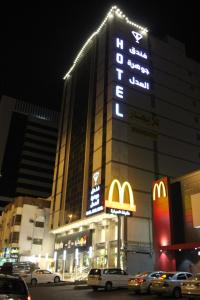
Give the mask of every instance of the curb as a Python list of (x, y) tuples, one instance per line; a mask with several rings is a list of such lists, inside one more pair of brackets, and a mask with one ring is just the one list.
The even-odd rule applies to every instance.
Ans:
[(91, 289), (91, 287), (87, 285), (76, 285), (75, 284), (74, 289), (79, 290)]
[[(38, 283), (36, 286), (37, 287), (52, 287), (61, 286), (70, 285), (74, 285), (74, 283), (72, 282), (62, 281), (58, 283)], [(27, 287), (34, 288), (35, 286), (32, 286), (30, 283), (26, 284), (29, 286)]]

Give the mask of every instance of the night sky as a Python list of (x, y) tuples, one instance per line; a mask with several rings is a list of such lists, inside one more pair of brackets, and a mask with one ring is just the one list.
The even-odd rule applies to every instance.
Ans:
[(0, 62), (0, 95), (4, 94), (16, 98), (33, 103), (40, 104), (49, 108), (59, 110), (61, 101), (63, 86), (63, 76), (71, 65), (78, 51), (88, 37), (99, 25), (112, 5), (116, 5), (132, 20), (140, 25), (145, 26), (154, 34), (158, 36), (169, 34), (182, 41), (186, 44), (187, 55), (199, 61), (200, 63), (200, 50), (199, 17), (198, 1), (183, 1), (156, 1), (152, 0), (124, 1), (105, 1), (48, 1), (45, 6), (43, 1), (28, 1), (23, 4), (19, 1), (8, 2), (7, 6), (1, 7), (1, 38), (0, 47), (1, 51)]

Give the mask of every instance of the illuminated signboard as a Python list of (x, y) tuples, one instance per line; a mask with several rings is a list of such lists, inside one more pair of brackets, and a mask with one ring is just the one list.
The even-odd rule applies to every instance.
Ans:
[(84, 231), (86, 232), (77, 233), (70, 235), (58, 238), (55, 243), (55, 250), (60, 250), (67, 249), (65, 250), (77, 248), (83, 249), (88, 248), (91, 244), (91, 231)]
[[(136, 210), (136, 206), (134, 203), (134, 198), (133, 191), (131, 185), (127, 181), (122, 184), (116, 179), (112, 181), (112, 182), (109, 189), (108, 200), (105, 201), (106, 212), (111, 213), (116, 215), (131, 216), (133, 212), (137, 211)], [(119, 199), (115, 198), (115, 192), (117, 192), (118, 198)]]
[(151, 73), (148, 65), (149, 61), (149, 56), (147, 52), (140, 47), (140, 43), (144, 37), (140, 32), (135, 31), (131, 31), (132, 35), (131, 43), (135, 45), (130, 45), (126, 40), (118, 37), (114, 39), (115, 49), (114, 64), (118, 66), (114, 68), (114, 70), (116, 77), (116, 81), (114, 89), (114, 94), (116, 99), (115, 108), (115, 115), (120, 118), (124, 118), (124, 113), (121, 108), (120, 102), (125, 100), (125, 90), (127, 86), (130, 88), (137, 88), (143, 92), (150, 91), (150, 77)]
[(88, 205), (86, 213), (86, 216), (89, 216), (102, 211), (104, 210), (104, 208), (102, 204), (102, 185), (99, 184), (99, 182), (100, 172), (96, 172), (93, 174), (93, 178), (94, 186), (91, 188), (89, 196)]
[(153, 200), (157, 199), (155, 198), (159, 198), (163, 197), (166, 198), (167, 196), (167, 192), (164, 181), (163, 180), (159, 180), (161, 181), (155, 183), (153, 187)]

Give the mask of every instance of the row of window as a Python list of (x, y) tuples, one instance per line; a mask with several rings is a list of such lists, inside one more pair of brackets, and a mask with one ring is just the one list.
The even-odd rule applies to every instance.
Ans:
[[(13, 215), (12, 222), (12, 226), (15, 225), (21, 225), (22, 215), (18, 214), (14, 216)], [(44, 228), (44, 222), (39, 221), (35, 221), (32, 219), (29, 220), (30, 223), (34, 223), (35, 224), (35, 228), (36, 227)]]

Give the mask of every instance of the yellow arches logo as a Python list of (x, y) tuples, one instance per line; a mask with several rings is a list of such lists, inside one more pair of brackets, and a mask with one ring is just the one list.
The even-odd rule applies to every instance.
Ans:
[[(132, 188), (130, 184), (126, 180), (121, 186), (121, 184), (118, 179), (114, 179), (111, 184), (109, 189), (108, 200), (105, 201), (105, 206), (109, 208), (124, 210), (131, 211), (136, 211), (136, 206), (134, 203), (134, 197)], [(114, 190), (115, 186), (118, 190), (119, 196), (119, 201), (113, 200)], [(125, 195), (126, 189), (127, 189), (129, 196), (129, 203), (125, 203)]]
[(156, 198), (156, 194), (157, 196), (157, 198), (164, 197), (168, 196), (167, 195), (167, 193), (165, 185), (163, 181), (158, 182), (160, 183), (155, 183), (153, 189), (153, 200), (157, 199)]

